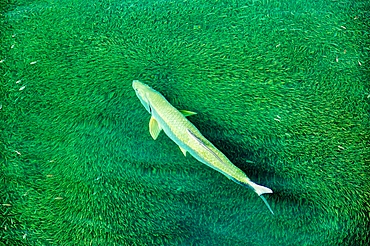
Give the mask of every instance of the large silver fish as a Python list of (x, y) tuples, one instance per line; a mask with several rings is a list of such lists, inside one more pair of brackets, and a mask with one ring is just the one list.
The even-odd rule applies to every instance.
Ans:
[(220, 151), (209, 141), (201, 134), (201, 132), (185, 117), (196, 113), (184, 110), (178, 110), (174, 107), (158, 92), (147, 85), (136, 80), (134, 80), (132, 84), (137, 96), (147, 111), (152, 115), (149, 124), (149, 130), (152, 137), (156, 139), (161, 131), (162, 129), (171, 140), (177, 144), (184, 155), (188, 152), (199, 161), (216, 170), (235, 182), (242, 185), (250, 188), (257, 193), (264, 202), (270, 211), (273, 212), (267, 201), (262, 195), (262, 194), (274, 192), (266, 187), (254, 183), (248, 178), (244, 172), (237, 167)]

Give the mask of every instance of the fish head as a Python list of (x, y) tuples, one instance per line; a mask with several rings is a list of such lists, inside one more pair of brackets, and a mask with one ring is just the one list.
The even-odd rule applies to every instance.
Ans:
[(152, 88), (145, 84), (137, 80), (134, 80), (132, 84), (133, 89), (134, 89), (137, 96), (147, 111), (151, 114), (152, 112), (150, 104), (150, 93), (151, 95), (154, 91), (155, 92)]

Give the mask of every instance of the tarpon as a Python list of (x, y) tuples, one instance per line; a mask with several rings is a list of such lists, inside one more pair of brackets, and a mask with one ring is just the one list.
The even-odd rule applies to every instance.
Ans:
[(132, 84), (137, 96), (147, 111), (151, 114), (151, 118), (149, 122), (149, 131), (153, 139), (157, 139), (159, 133), (163, 130), (169, 138), (177, 144), (184, 155), (188, 152), (196, 159), (221, 173), (230, 179), (239, 184), (250, 188), (257, 193), (264, 202), (270, 211), (273, 212), (267, 201), (262, 195), (266, 193), (273, 193), (272, 189), (253, 183), (244, 172), (237, 167), (219, 150), (208, 140), (200, 132), (186, 117), (197, 113), (185, 110), (178, 110), (174, 107), (158, 92), (147, 85), (136, 80), (134, 80)]

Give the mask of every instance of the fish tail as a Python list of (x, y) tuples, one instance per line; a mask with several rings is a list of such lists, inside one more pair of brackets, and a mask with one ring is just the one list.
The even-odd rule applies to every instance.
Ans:
[(273, 193), (273, 191), (269, 188), (256, 184), (250, 181), (249, 180), (248, 184), (259, 196), (264, 202), (265, 204), (273, 215), (274, 213), (271, 208), (267, 201), (262, 195), (265, 194), (269, 193)]
[(253, 183), (254, 182), (249, 181), (248, 184), (260, 197), (263, 194), (269, 193), (273, 193), (273, 191), (269, 188)]

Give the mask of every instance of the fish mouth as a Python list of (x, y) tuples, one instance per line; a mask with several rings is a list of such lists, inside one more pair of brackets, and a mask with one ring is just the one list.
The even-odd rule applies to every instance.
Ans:
[(144, 84), (137, 80), (133, 80), (132, 85), (132, 86), (135, 91), (136, 95), (140, 98), (144, 98), (145, 96), (145, 90), (148, 86)]
[(143, 84), (137, 80), (133, 80), (132, 85), (132, 87), (136, 90), (138, 90), (138, 87)]
[(151, 88), (147, 85), (137, 80), (133, 80), (132, 85), (132, 86), (135, 91), (136, 95), (139, 99), (142, 104), (149, 113), (151, 114), (152, 112), (150, 105), (150, 101), (147, 96), (148, 89), (150, 89)]

